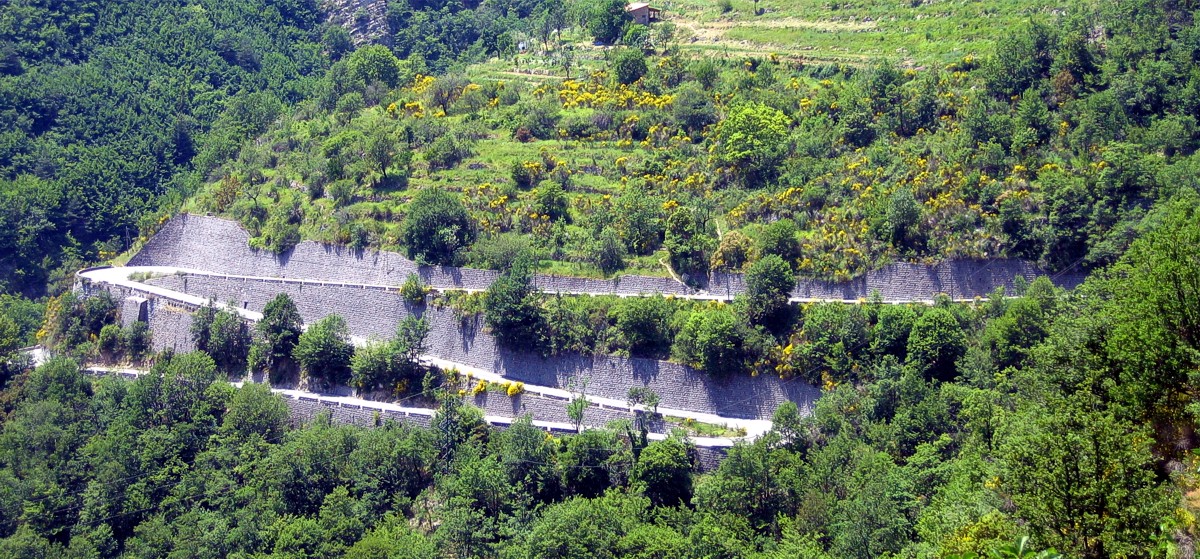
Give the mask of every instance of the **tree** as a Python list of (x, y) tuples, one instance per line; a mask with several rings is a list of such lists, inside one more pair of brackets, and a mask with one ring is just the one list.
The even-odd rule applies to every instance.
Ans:
[(631, 474), (631, 481), (638, 490), (649, 499), (653, 505), (672, 507), (687, 503), (692, 498), (692, 463), (688, 444), (676, 436), (650, 443), (640, 454)]
[(605, 274), (610, 274), (618, 271), (625, 267), (626, 248), (619, 235), (609, 228), (605, 228), (593, 243), (589, 253), (590, 260)]
[(238, 373), (243, 371), (246, 366), (250, 342), (249, 328), (241, 317), (232, 311), (223, 309), (216, 313), (210, 326), (209, 339), (206, 350), (213, 358), (220, 370), (228, 374)]
[(692, 312), (676, 338), (673, 353), (683, 362), (708, 374), (716, 376), (725, 376), (745, 371), (755, 352), (745, 328), (734, 314), (725, 308), (714, 308)]
[(391, 88), (399, 86), (400, 70), (400, 62), (385, 45), (374, 44), (362, 47), (353, 52), (347, 59), (347, 66), (351, 77), (364, 86), (369, 85), (375, 82), (380, 82)]
[(1153, 460), (1149, 447), (1150, 437), (1146, 430), (1118, 420), (1112, 413), (1093, 410), (1092, 397), (1082, 395), (1075, 401), (1058, 402), (1049, 406), (1039, 406), (1012, 417), (1005, 429), (1000, 450), (1002, 487), (1011, 497), (1020, 517), (1027, 521), (1038, 542), (1060, 549), (1069, 556), (1092, 557), (1120, 556), (1147, 549), (1158, 529), (1160, 520), (1170, 514), (1172, 500), (1159, 489), (1152, 466)]
[(674, 337), (671, 324), (675, 311), (672, 303), (660, 294), (643, 297), (634, 297), (623, 299), (613, 312), (616, 319), (616, 329), (631, 355), (650, 357), (661, 357), (669, 352), (671, 342)]
[(623, 0), (604, 0), (594, 4), (588, 18), (588, 29), (597, 41), (606, 44), (611, 44), (621, 37), (621, 32), (627, 22), (631, 19), (625, 9), (627, 3)]
[(690, 285), (702, 284), (707, 278), (709, 260), (708, 253), (711, 249), (711, 240), (703, 229), (703, 224), (693, 210), (681, 207), (675, 210), (667, 221), (665, 244), (669, 254), (669, 260), (673, 270), (680, 275), (683, 281)]
[(590, 403), (585, 395), (580, 394), (570, 400), (567, 406), (567, 413), (568, 417), (573, 423), (577, 432), (580, 431), (583, 420)]
[(700, 140), (704, 128), (717, 122), (717, 113), (711, 97), (697, 83), (686, 83), (679, 88), (672, 105), (673, 116), (678, 124), (695, 140)]
[(718, 154), (727, 164), (732, 165), (747, 186), (756, 187), (773, 177), (780, 162), (788, 150), (787, 142), (790, 120), (780, 110), (758, 103), (740, 103), (731, 108), (716, 132)]
[(787, 219), (781, 219), (772, 222), (764, 227), (759, 234), (756, 245), (760, 255), (777, 255), (793, 267), (801, 255), (801, 247), (797, 237), (798, 229), (794, 221)]
[(716, 271), (726, 271), (739, 272), (749, 260), (754, 248), (752, 240), (742, 232), (736, 230), (728, 232), (722, 236), (717, 248), (712, 257), (711, 268)]
[(401, 240), (407, 249), (409, 257), (420, 263), (447, 265), (454, 264), (460, 257), (460, 253), (476, 240), (475, 224), (458, 198), (439, 188), (431, 187), (420, 191), (409, 205), (407, 214), (401, 228)]
[(303, 322), (295, 303), (287, 293), (279, 293), (266, 304), (263, 311), (263, 317), (255, 326), (255, 338), (251, 350), (251, 363), (253, 369), (266, 370), (274, 375), (287, 371), (293, 362), (293, 351), (302, 332)]
[(484, 318), (486, 324), (499, 343), (511, 348), (542, 348), (541, 336), (544, 324), (540, 303), (540, 294), (533, 286), (531, 265), (527, 258), (523, 257), (516, 262), (489, 286), (484, 301)]
[(751, 323), (760, 324), (776, 316), (787, 306), (791, 291), (795, 287), (796, 278), (788, 264), (777, 255), (769, 254), (752, 264), (745, 275), (747, 314)]
[(613, 63), (615, 74), (619, 83), (627, 85), (632, 84), (642, 78), (647, 73), (647, 67), (645, 55), (641, 50), (633, 48), (623, 48), (616, 52)]
[(223, 417), (221, 430), (223, 434), (235, 437), (244, 441), (253, 436), (261, 437), (263, 441), (278, 442), (288, 429), (289, 415), (287, 405), (282, 399), (271, 392), (267, 385), (252, 383), (247, 383), (235, 392)]
[(293, 356), (309, 377), (333, 384), (343, 384), (350, 379), (350, 364), (354, 349), (350, 342), (350, 334), (344, 319), (335, 313), (317, 321), (301, 334), (293, 351)]
[(192, 318), (190, 326), (190, 332), (195, 348), (199, 351), (207, 351), (209, 345), (211, 328), (212, 323), (216, 315), (217, 310), (211, 300), (208, 305), (204, 305), (200, 307), (192, 314)]
[(957, 375), (956, 362), (966, 351), (966, 335), (957, 319), (945, 308), (935, 307), (922, 314), (913, 325), (907, 345), (908, 360), (924, 371), (927, 376), (945, 381), (952, 380)]

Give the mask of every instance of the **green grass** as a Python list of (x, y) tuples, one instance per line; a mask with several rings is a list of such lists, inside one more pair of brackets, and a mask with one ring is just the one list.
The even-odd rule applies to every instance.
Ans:
[(765, 0), (757, 3), (762, 15), (754, 15), (754, 2), (734, 0), (732, 12), (721, 14), (715, 3), (701, 0), (677, 0), (667, 17), (677, 23), (685, 36), (694, 36), (697, 41), (683, 43), (690, 48), (711, 51), (765, 51), (817, 60), (853, 62), (878, 57), (906, 60), (916, 64), (947, 63), (969, 54), (979, 55), (990, 52), (1000, 29), (1011, 29), (1030, 19), (1049, 19), (1053, 11), (1064, 6), (1061, 2), (1038, 0), (923, 2), (919, 1), (835, 0), (818, 2), (810, 0)]

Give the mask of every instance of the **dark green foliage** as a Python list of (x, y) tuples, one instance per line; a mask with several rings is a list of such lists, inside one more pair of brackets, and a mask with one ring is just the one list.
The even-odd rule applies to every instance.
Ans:
[(344, 319), (338, 315), (329, 315), (313, 324), (300, 335), (293, 351), (293, 357), (310, 378), (336, 385), (345, 383), (350, 380), (350, 365), (354, 349), (350, 342), (350, 335)]
[(240, 316), (229, 310), (220, 310), (214, 317), (210, 326), (208, 340), (205, 351), (209, 353), (216, 362), (219, 369), (229, 374), (241, 372), (246, 367), (250, 343), (249, 329), (244, 321)]
[(3, 31), (7, 71), (0, 72), (0, 121), (6, 135), (0, 157), (0, 252), (13, 257), (0, 264), (0, 282), (5, 289), (40, 294), (53, 269), (69, 260), (95, 260), (102, 252), (127, 247), (137, 236), (145, 215), (156, 221), (162, 205), (173, 205), (169, 195), (182, 191), (195, 167), (205, 174), (235, 152), (240, 142), (261, 132), (278, 114), (283, 102), (295, 103), (308, 96), (317, 76), (328, 63), (317, 42), (319, 22), (324, 19), (314, 2), (203, 2), (193, 5), (118, 1), (80, 4), (24, 3), (11, 7)]
[(1153, 532), (1172, 503), (1160, 489), (1149, 466), (1152, 458), (1147, 445), (1148, 437), (1106, 413), (1084, 410), (1078, 402), (1062, 402), (1063, 408), (1053, 414), (1035, 413), (1004, 437), (1002, 479), (1039, 541), (1063, 550), (1071, 550), (1087, 557), (1133, 553), (1144, 543), (1145, 534)]
[(545, 326), (537, 291), (532, 284), (532, 272), (528, 260), (522, 259), (516, 262), (488, 287), (484, 303), (484, 319), (489, 329), (499, 342), (509, 347), (526, 349), (541, 347), (541, 335)]
[(273, 380), (282, 375), (289, 373), (294, 364), (292, 354), (302, 330), (303, 322), (293, 300), (285, 293), (279, 293), (263, 309), (263, 318), (256, 323), (253, 342), (249, 353), (250, 367), (254, 370), (267, 370)]
[(613, 310), (616, 317), (616, 328), (625, 345), (633, 355), (652, 357), (661, 357), (666, 355), (674, 338), (674, 331), (672, 324), (675, 310), (670, 301), (661, 296), (626, 298)]
[(664, 244), (669, 253), (671, 266), (684, 282), (693, 285), (705, 282), (707, 277), (709, 262), (708, 253), (714, 248), (712, 239), (708, 236), (703, 223), (697, 216), (695, 211), (687, 208), (678, 208), (667, 220)]
[(458, 198), (439, 188), (430, 188), (420, 191), (410, 204), (402, 228), (401, 237), (410, 257), (422, 263), (437, 264), (454, 264), (460, 257), (460, 253), (475, 241), (475, 225)]
[(778, 316), (787, 306), (791, 291), (795, 287), (796, 278), (788, 264), (776, 254), (769, 254), (752, 264), (745, 274), (747, 315), (751, 323), (760, 324), (770, 321)]
[(611, 230), (606, 228), (594, 242), (589, 252), (594, 265), (606, 274), (611, 274), (624, 268), (627, 254), (625, 246), (618, 234)]
[(642, 51), (636, 48), (625, 48), (616, 52), (613, 59), (615, 75), (619, 83), (627, 85), (632, 84), (640, 79), (646, 74), (647, 70), (646, 58)]
[(588, 28), (596, 41), (607, 44), (611, 44), (621, 37), (621, 33), (626, 23), (631, 19), (625, 9), (626, 3), (622, 0), (604, 0), (591, 5), (588, 17)]
[(675, 506), (688, 502), (692, 495), (692, 461), (688, 444), (678, 438), (673, 437), (660, 441), (653, 442), (640, 452), (631, 474), (631, 482), (656, 506)]

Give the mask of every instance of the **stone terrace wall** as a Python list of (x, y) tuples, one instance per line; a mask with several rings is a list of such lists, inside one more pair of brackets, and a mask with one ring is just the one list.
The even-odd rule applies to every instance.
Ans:
[(148, 281), (160, 287), (228, 302), (255, 311), (261, 311), (267, 302), (279, 293), (286, 292), (293, 298), (305, 322), (310, 323), (330, 314), (343, 315), (353, 335), (364, 337), (390, 338), (400, 320), (409, 315), (422, 315), (430, 321), (429, 353), (442, 359), (494, 372), (530, 384), (568, 389), (587, 383), (588, 394), (623, 400), (631, 387), (648, 387), (661, 396), (661, 407), (717, 414), (728, 417), (769, 419), (779, 404), (791, 400), (807, 410), (820, 394), (818, 389), (799, 381), (782, 381), (774, 377), (737, 377), (723, 381), (717, 381), (680, 364), (648, 359), (573, 354), (548, 357), (498, 348), (494, 338), (483, 329), (482, 319), (458, 319), (452, 310), (409, 305), (396, 291), (387, 289), (311, 284), (285, 280), (260, 280), (201, 275), (172, 275)]
[[(129, 265), (158, 265), (190, 268), (222, 274), (290, 278), (364, 284), (400, 286), (409, 274), (416, 272), (430, 285), (443, 288), (485, 289), (498, 276), (495, 271), (449, 267), (420, 267), (397, 252), (362, 251), (305, 241), (283, 255), (249, 248), (249, 234), (236, 222), (218, 218), (185, 214), (171, 220), (130, 260)], [(885, 300), (926, 300), (941, 292), (959, 299), (988, 296), (998, 285), (1011, 286), (1012, 280), (1019, 275), (1029, 280), (1041, 274), (1033, 265), (1017, 260), (998, 259), (985, 261), (951, 261), (936, 265), (897, 263), (852, 281), (834, 283), (806, 280), (799, 282), (792, 295), (804, 298), (855, 300), (868, 297), (877, 290)], [(534, 282), (545, 291), (604, 293), (631, 295), (654, 293), (683, 295), (700, 293), (669, 278), (626, 276), (605, 280), (538, 275)], [(714, 274), (705, 293), (730, 297), (744, 290), (742, 276), (735, 274)], [(1058, 274), (1054, 282), (1072, 288), (1082, 281), (1082, 273)]]

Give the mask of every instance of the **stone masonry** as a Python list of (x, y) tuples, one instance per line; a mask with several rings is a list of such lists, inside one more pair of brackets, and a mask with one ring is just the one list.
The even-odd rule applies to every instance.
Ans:
[[(466, 268), (420, 266), (396, 252), (357, 250), (307, 241), (282, 254), (249, 248), (249, 235), (237, 222), (211, 217), (184, 214), (167, 222), (128, 265), (158, 265), (191, 268), (220, 274), (288, 278), (350, 283), (400, 286), (410, 273), (418, 273), (427, 284), (440, 288), (486, 289), (497, 276), (495, 271)], [(997, 259), (983, 261), (963, 260), (931, 265), (896, 263), (847, 282), (800, 281), (791, 295), (802, 298), (848, 300), (866, 299), (877, 291), (884, 300), (928, 300), (941, 293), (960, 300), (988, 296), (998, 286), (1010, 287), (1018, 275), (1030, 280), (1042, 273), (1031, 264), (1019, 260)], [(621, 276), (611, 280), (602, 280), (544, 275), (536, 276), (535, 284), (544, 291), (628, 295), (656, 293), (681, 296), (702, 293), (729, 298), (744, 290), (741, 274), (714, 274), (703, 293), (666, 277)], [(1051, 278), (1063, 287), (1073, 287), (1083, 280), (1083, 273), (1059, 273)]]

